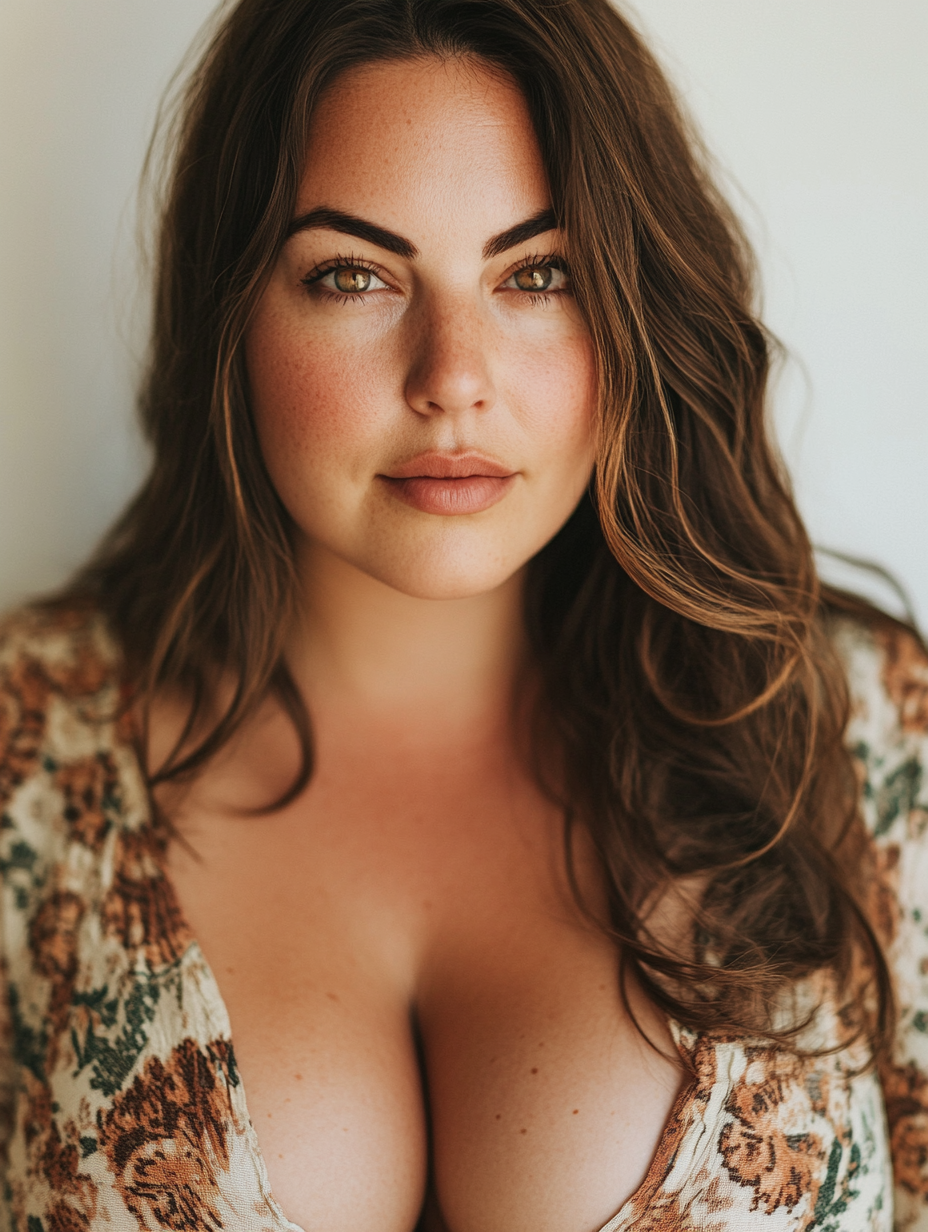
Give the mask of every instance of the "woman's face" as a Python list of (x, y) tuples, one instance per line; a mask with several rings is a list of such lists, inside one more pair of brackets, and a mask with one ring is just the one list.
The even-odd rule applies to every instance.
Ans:
[(346, 73), (329, 91), (314, 116), (295, 222), (249, 330), (245, 349), (258, 434), (271, 479), (297, 527), (301, 558), (325, 551), (408, 595), (452, 599), (488, 591), (507, 580), (558, 531), (580, 499), (590, 476), (594, 451), (594, 382), (591, 344), (571, 293), (559, 232), (551, 225), (549, 190), (525, 102), (515, 86), (470, 60), (386, 62)]

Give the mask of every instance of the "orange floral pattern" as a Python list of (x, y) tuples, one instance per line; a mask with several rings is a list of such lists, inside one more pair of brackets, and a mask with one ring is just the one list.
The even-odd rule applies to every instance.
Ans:
[(793, 1120), (780, 1117), (781, 1106), (790, 1104), (793, 1091), (803, 1085), (802, 1063), (794, 1056), (766, 1049), (748, 1049), (748, 1057), (755, 1063), (755, 1074), (735, 1087), (726, 1105), (726, 1112), (731, 1114), (720, 1135), (719, 1150), (729, 1175), (741, 1185), (753, 1190), (751, 1206), (771, 1214), (783, 1207), (789, 1212), (797, 1208), (806, 1196), (818, 1194), (818, 1180), (825, 1154), (820, 1137), (811, 1131), (796, 1135)]
[(111, 1107), (101, 1119), (99, 1144), (106, 1155), (125, 1205), (145, 1225), (152, 1219), (157, 1226), (213, 1232), (223, 1229), (221, 1196), (222, 1179), (229, 1166), (227, 1084), (235, 1084), (234, 1063), (228, 1042), (216, 1041), (203, 1052), (192, 1039), (184, 1039), (172, 1052), (166, 1063), (152, 1056), (130, 1086), (115, 1097)]
[(838, 647), (843, 651), (855, 706), (848, 737), (859, 763), (862, 782), (862, 809), (873, 844), (875, 883), (871, 897), (875, 922), (880, 928), (896, 978), (899, 1021), (893, 1058), (881, 1074), (895, 1179), (895, 1228), (900, 1232), (924, 1232), (928, 1227), (928, 660), (915, 638), (903, 631), (870, 636), (849, 623), (838, 632)]
[[(236, 1067), (225, 1006), (163, 872), (163, 843), (153, 824), (127, 718), (120, 710), (119, 655), (102, 622), (92, 615), (26, 613), (9, 621), (0, 638), (0, 949), (7, 996), (0, 999), (0, 1149), (5, 1150), (6, 1184), (0, 1190), (0, 1232), (76, 1232), (105, 1227), (183, 1232), (294, 1232), (271, 1195)], [(878, 1077), (848, 1051), (810, 1057), (749, 1040), (695, 1034), (670, 1024), (693, 1079), (678, 1099), (644, 1183), (603, 1232), (928, 1232), (928, 786), (922, 771), (928, 760), (928, 666), (913, 642), (884, 638), (882, 644), (853, 625), (840, 626), (835, 638), (846, 659), (856, 706), (849, 735), (860, 765), (862, 807), (873, 840), (873, 909), (897, 973), (902, 1014), (896, 1057)], [(840, 1037), (825, 1008), (814, 1026), (829, 1039)]]
[(5, 1187), (0, 1190), (0, 1231), (81, 1232), (102, 1227), (218, 1232), (222, 1229), (268, 1232), (291, 1228), (273, 1201), (246, 1109), (229, 1036), (228, 1019), (211, 974), (183, 921), (162, 865), (163, 841), (151, 822), (146, 790), (120, 705), (118, 654), (97, 619), (26, 614), (9, 624), (0, 643), (0, 927), (8, 1022), (0, 1016), (0, 1128), (6, 1163)]

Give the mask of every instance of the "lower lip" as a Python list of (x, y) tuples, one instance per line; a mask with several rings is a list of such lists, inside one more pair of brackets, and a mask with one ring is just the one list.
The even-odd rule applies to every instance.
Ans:
[(504, 496), (515, 476), (496, 477), (475, 475), (456, 479), (421, 477), (402, 479), (381, 476), (393, 492), (408, 505), (422, 512), (447, 516), (473, 514), (490, 508)]

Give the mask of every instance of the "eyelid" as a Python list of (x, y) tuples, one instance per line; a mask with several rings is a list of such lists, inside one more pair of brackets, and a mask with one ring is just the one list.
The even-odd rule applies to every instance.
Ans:
[(542, 253), (527, 254), (511, 264), (502, 276), (503, 281), (519, 270), (525, 268), (550, 266), (559, 269), (568, 274), (570, 273), (569, 266), (566, 260), (561, 254), (554, 252)]
[(524, 256), (510, 266), (500, 278), (499, 285), (503, 285), (518, 272), (523, 269), (537, 267), (548, 267), (555, 268), (563, 272), (569, 281), (570, 277), (570, 270), (569, 265), (565, 258), (557, 253), (548, 253), (544, 254), (536, 253)]

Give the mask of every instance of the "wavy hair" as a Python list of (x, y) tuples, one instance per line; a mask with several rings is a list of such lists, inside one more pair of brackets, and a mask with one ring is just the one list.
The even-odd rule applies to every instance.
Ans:
[[(311, 722), (282, 656), (282, 637), (296, 601), (291, 523), (264, 469), (251, 415), (242, 339), (292, 221), (312, 109), (337, 76), (353, 66), (412, 56), (473, 56), (512, 76), (523, 91), (536, 129), (578, 301), (595, 346), (601, 441), (590, 494), (529, 568), (525, 610), (544, 698), (532, 735), (539, 765), (554, 748), (568, 831), (582, 823), (593, 837), (608, 890), (609, 934), (656, 1004), (685, 1025), (783, 1039), (798, 1028), (777, 1018), (786, 991), (817, 972), (831, 972), (858, 1032), (879, 1052), (889, 1036), (892, 1008), (885, 962), (861, 904), (861, 837), (852, 764), (842, 740), (849, 710), (846, 684), (827, 632), (831, 614), (866, 607), (819, 585), (809, 542), (767, 430), (764, 401), (773, 344), (756, 318), (751, 254), (661, 71), (631, 26), (606, 0), (242, 0), (224, 10), (168, 128), (173, 160), (164, 191), (150, 355), (140, 408), (155, 460), (146, 484), (69, 592), (102, 606), (119, 638), (140, 704), (164, 688), (181, 689), (190, 703), (188, 726), (152, 783), (194, 775), (270, 694), (285, 707), (300, 734), (304, 764), (280, 806), (303, 790), (312, 772)], [(690, 949), (661, 935), (654, 909), (676, 885), (693, 940)], [(227, 706), (209, 719), (217, 672), (236, 682)]]

